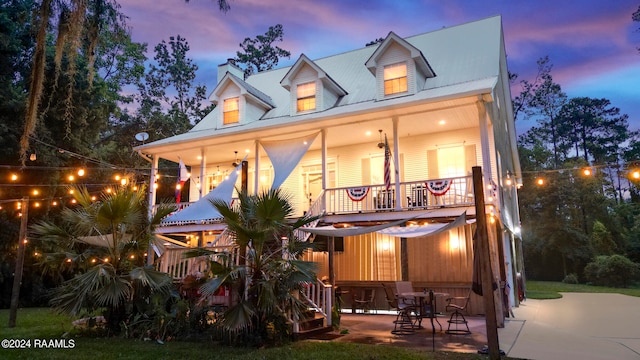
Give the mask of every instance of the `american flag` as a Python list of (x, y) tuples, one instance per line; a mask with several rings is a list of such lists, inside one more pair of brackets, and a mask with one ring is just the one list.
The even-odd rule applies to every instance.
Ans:
[(386, 133), (385, 136), (385, 145), (384, 166), (384, 180), (386, 189), (389, 190), (391, 186), (390, 169), (390, 160), (391, 154), (390, 149), (388, 143)]
[(186, 182), (189, 178), (189, 175), (185, 165), (183, 161), (180, 158), (179, 163), (179, 168), (177, 180), (176, 185), (175, 195), (176, 199), (176, 203), (180, 203), (181, 201), (181, 192), (182, 188)]

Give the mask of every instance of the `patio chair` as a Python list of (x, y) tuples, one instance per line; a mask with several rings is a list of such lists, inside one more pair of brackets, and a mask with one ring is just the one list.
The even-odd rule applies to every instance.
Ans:
[[(470, 289), (466, 296), (467, 297), (453, 297), (446, 299), (447, 303), (445, 309), (448, 313), (448, 311), (453, 310), (453, 311), (448, 322), (448, 328), (445, 332), (448, 334), (459, 335), (465, 335), (472, 334), (468, 326), (468, 323), (463, 313), (470, 302), (471, 291)], [(452, 325), (454, 326), (452, 329)]]
[(382, 285), (385, 292), (385, 295), (388, 305), (392, 308), (397, 310), (397, 315), (394, 321), (394, 328), (390, 333), (397, 335), (407, 335), (415, 333), (416, 324), (412, 318), (412, 313), (416, 312), (415, 306), (409, 305), (403, 302), (399, 302), (397, 297), (395, 296), (391, 287), (387, 286), (383, 283)]
[(396, 289), (396, 293), (399, 301), (407, 305), (416, 307), (417, 305), (415, 297), (405, 297), (400, 294), (414, 292), (413, 286), (410, 281), (395, 281)]
[(371, 288), (361, 290), (359, 297), (355, 292), (353, 298), (353, 310), (361, 309), (364, 313), (372, 311), (375, 307), (375, 289)]

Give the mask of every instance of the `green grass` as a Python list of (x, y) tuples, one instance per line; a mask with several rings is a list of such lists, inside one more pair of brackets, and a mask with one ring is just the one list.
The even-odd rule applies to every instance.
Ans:
[(640, 287), (624, 288), (616, 288), (578, 284), (568, 284), (560, 282), (532, 281), (527, 281), (526, 285), (527, 291), (527, 298), (534, 299), (554, 299), (562, 297), (561, 292), (595, 293), (617, 293), (631, 296), (640, 297)]
[(112, 359), (160, 360), (165, 359), (173, 360), (186, 358), (199, 359), (285, 360), (292, 359), (310, 360), (321, 359), (344, 360), (365, 359), (442, 359), (461, 360), (486, 359), (486, 356), (466, 353), (440, 352), (433, 353), (398, 347), (336, 342), (300, 341), (284, 346), (265, 349), (223, 347), (210, 341), (194, 342), (173, 341), (161, 345), (153, 341), (145, 342), (138, 340), (115, 337), (109, 338), (97, 338), (72, 336), (75, 347), (67, 349), (33, 349), (34, 339), (62, 339), (63, 334), (72, 330), (70, 318), (53, 313), (49, 308), (28, 308), (18, 310), (16, 327), (8, 328), (9, 310), (0, 310), (0, 339), (31, 339), (32, 349), (0, 349), (0, 359), (85, 359), (89, 358), (93, 360)]

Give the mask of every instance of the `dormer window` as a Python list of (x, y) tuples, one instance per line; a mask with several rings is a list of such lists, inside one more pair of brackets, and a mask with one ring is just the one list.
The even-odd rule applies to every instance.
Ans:
[(406, 92), (408, 91), (407, 80), (407, 62), (402, 62), (384, 66), (384, 95), (391, 95)]
[(238, 123), (239, 119), (239, 100), (238, 96), (233, 98), (225, 99), (223, 105), (223, 124), (225, 125), (229, 124)]
[(297, 111), (300, 112), (312, 110), (316, 109), (316, 82), (308, 82), (297, 85)]

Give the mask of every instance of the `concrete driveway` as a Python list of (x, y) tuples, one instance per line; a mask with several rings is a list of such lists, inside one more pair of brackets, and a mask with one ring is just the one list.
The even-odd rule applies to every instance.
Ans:
[(518, 308), (514, 308), (515, 318), (506, 319), (505, 327), (498, 330), (501, 349), (505, 351), (509, 357), (549, 360), (556, 359), (614, 359), (618, 360), (629, 359), (640, 360), (640, 298), (617, 294), (571, 293), (563, 293), (563, 298), (551, 300), (526, 300)]

